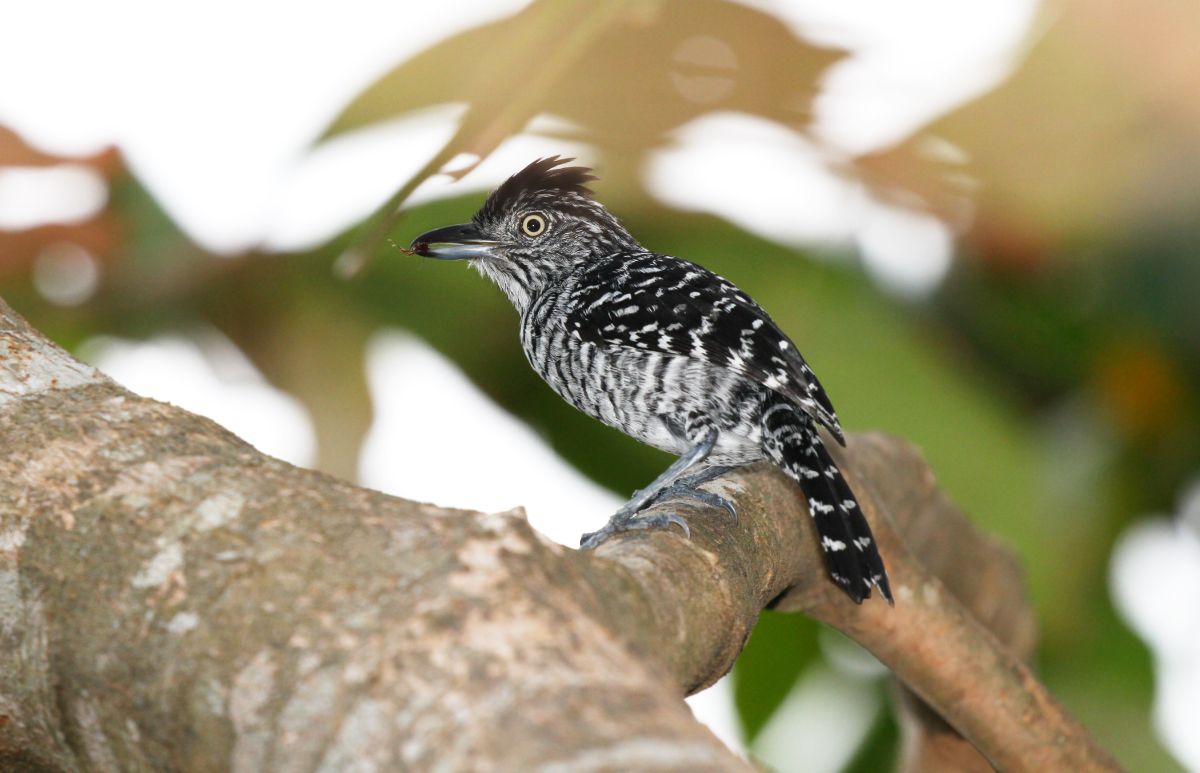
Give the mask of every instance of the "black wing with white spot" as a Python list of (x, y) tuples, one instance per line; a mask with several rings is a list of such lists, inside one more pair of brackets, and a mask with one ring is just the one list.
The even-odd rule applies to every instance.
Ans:
[(624, 347), (689, 357), (737, 372), (772, 390), (803, 408), (843, 442), (841, 427), (825, 391), (793, 343), (779, 329), (764, 311), (735, 285), (700, 266), (675, 258), (650, 252), (607, 259), (587, 267), (568, 301), (566, 324), (569, 332), (587, 341), (611, 347)]

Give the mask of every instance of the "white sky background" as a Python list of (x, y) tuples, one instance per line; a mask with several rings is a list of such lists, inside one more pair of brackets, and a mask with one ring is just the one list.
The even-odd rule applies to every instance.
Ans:
[[(204, 3), (41, 1), (8, 5), (0, 15), (0, 122), (47, 151), (73, 156), (116, 144), (139, 179), (190, 237), (211, 250), (232, 253), (254, 245), (296, 250), (319, 243), (371, 211), (448, 139), (463, 108), (451, 105), (339, 139), (313, 151), (310, 145), (350, 98), (393, 65), (458, 31), (518, 11), (526, 0), (441, 0), (437, 3), (354, 0), (322, 3), (216, 0)], [(414, 338), (383, 332), (371, 345), (368, 368), (378, 419), (363, 450), (362, 481), (405, 497), (492, 511), (523, 504), (536, 528), (568, 545), (601, 523), (620, 501), (560, 461), (536, 434), (487, 401), (453, 366)], [(779, 126), (744, 114), (712, 114), (680, 129), (673, 147), (652, 158), (645, 173), (649, 191), (674, 207), (716, 213), (756, 233), (787, 243), (855, 244), (867, 268), (886, 288), (919, 296), (936, 286), (949, 266), (953, 234), (940, 222), (873, 202), (861, 187), (832, 173), (811, 146)], [(834, 148), (859, 153), (891, 144), (1003, 78), (1035, 20), (1034, 0), (893, 0), (750, 2), (819, 40), (846, 46), (853, 55), (833, 67), (817, 105), (815, 134)], [(302, 406), (265, 383), (227, 341), (206, 332), (195, 339), (164, 338), (142, 343), (98, 339), (87, 348), (90, 359), (138, 392), (211, 416), (265, 451), (303, 465), (314, 459), (312, 430)], [(69, 166), (61, 170), (0, 170), (0, 229), (86, 218), (105, 204), (103, 182)], [(860, 724), (878, 708), (853, 678), (826, 668), (803, 679), (782, 716), (836, 716)], [(511, 140), (456, 186), (439, 177), (422, 186), (414, 202), (490, 187), (535, 156), (562, 152), (588, 157), (587, 149), (526, 135)], [(821, 733), (826, 757), (814, 760), (803, 748), (813, 737), (787, 731), (799, 718), (773, 723), (758, 752), (777, 769), (838, 770), (860, 739)], [(38, 261), (38, 287), (56, 303), (81, 303), (95, 286), (95, 268), (86, 255), (61, 251)], [(444, 433), (428, 417), (450, 415), (471, 423), (482, 442), (409, 458), (399, 438), (415, 432), (435, 444)], [(1132, 623), (1155, 643), (1161, 666), (1195, 678), (1200, 662), (1151, 616)], [(1176, 696), (1161, 704), (1157, 721), (1178, 754), (1200, 770), (1200, 753), (1179, 720), (1200, 710)], [(722, 683), (692, 703), (724, 739), (738, 746), (728, 690)], [(1131, 536), (1119, 559), (1163, 566), (1164, 551), (1183, 550), (1160, 531)], [(1135, 611), (1146, 586), (1116, 564), (1117, 597)], [(1200, 609), (1200, 591), (1183, 587), (1191, 600), (1175, 609)], [(478, 486), (465, 487), (458, 469), (477, 470)], [(842, 695), (839, 709), (821, 696)], [(453, 452), (453, 473), (442, 461)]]

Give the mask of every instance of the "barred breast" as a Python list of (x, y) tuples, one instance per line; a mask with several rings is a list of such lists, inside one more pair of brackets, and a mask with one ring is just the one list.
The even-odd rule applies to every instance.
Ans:
[(564, 294), (550, 291), (535, 299), (521, 319), (521, 344), (530, 365), (556, 393), (579, 410), (647, 444), (673, 454), (682, 454), (696, 442), (683, 432), (686, 417), (699, 412), (721, 431), (710, 459), (717, 464), (742, 464), (762, 458), (760, 413), (769, 391), (729, 370), (683, 356), (585, 342), (562, 323), (565, 317), (559, 310)]

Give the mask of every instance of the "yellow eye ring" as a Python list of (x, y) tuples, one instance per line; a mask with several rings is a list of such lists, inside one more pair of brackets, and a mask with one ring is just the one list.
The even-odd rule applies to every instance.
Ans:
[(524, 216), (521, 221), (520, 226), (522, 232), (526, 235), (532, 237), (536, 237), (541, 235), (547, 230), (547, 224), (545, 218), (540, 214), (532, 213)]

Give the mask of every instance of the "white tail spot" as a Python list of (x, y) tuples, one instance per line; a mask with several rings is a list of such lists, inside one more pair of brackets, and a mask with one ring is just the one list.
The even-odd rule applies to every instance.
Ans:
[(828, 537), (823, 537), (822, 542), (823, 548), (828, 552), (836, 552), (844, 550), (846, 547), (846, 543), (839, 540), (834, 540)]

